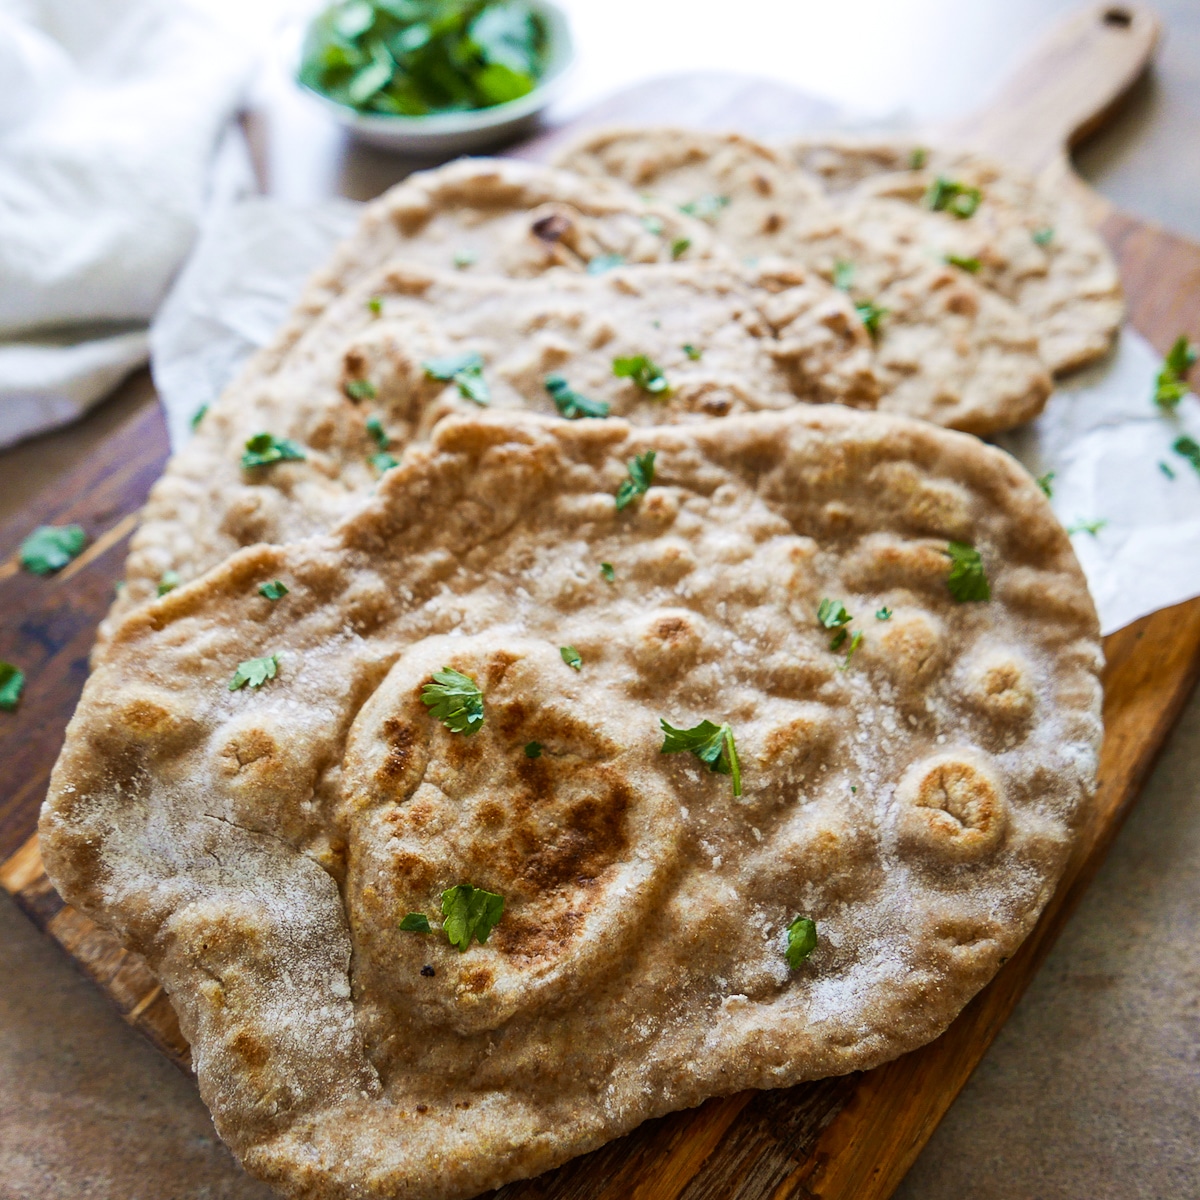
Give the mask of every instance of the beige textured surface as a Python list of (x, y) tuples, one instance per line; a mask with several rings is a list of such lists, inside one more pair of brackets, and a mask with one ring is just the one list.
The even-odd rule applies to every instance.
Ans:
[[(1068, 540), (1036, 487), (1013, 461), (967, 437), (831, 406), (671, 428), (524, 419), (447, 421), (381, 483), (378, 500), (329, 537), (284, 547), (255, 547), (127, 620), (84, 690), (40, 826), (47, 867), (65, 897), (143, 951), (172, 994), (218, 1128), (251, 1169), (292, 1195), (457, 1197), (541, 1170), (658, 1114), (721, 1093), (867, 1067), (934, 1037), (1022, 939), (1052, 888), (1092, 781), (1099, 738), (1096, 619)], [(460, 956), (442, 942), (396, 931), (398, 918), (464, 881), (504, 894), (508, 907), (489, 943)], [(686, 726), (708, 716), (734, 723), (747, 784), (737, 801), (726, 778), (658, 753), (661, 716)], [(448, 733), (422, 709), (419, 686), (447, 663), (481, 681), (490, 717), (472, 739)], [(946, 588), (948, 539), (976, 542), (989, 568), (992, 602), (958, 604)], [(815, 615), (823, 596), (843, 598), (865, 638), (844, 671)], [(658, 454), (656, 485), (622, 515), (611, 500), (628, 459), (653, 447)], [(789, 976), (782, 930), (800, 911), (816, 920), (823, 939), (808, 965)], [(256, 692), (226, 690), (234, 665), (264, 652), (278, 655), (279, 676)], [(255, 584), (278, 576), (292, 591), (275, 605), (257, 595)], [(560, 660), (560, 644), (583, 654), (578, 674)], [(524, 757), (530, 739), (545, 740), (542, 759)]]

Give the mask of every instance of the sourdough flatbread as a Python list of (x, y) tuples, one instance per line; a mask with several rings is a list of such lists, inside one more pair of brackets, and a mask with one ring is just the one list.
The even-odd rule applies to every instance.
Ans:
[[(395, 453), (451, 412), (477, 408), (453, 382), (429, 378), (424, 363), (475, 352), (482, 357), (492, 407), (556, 410), (544, 379), (561, 374), (573, 389), (637, 423), (670, 423), (815, 400), (872, 407), (880, 394), (867, 336), (845, 295), (792, 269), (756, 272), (753, 282), (714, 262), (614, 269), (600, 276), (562, 275), (517, 281), (402, 265), (375, 272), (333, 300), (270, 373), (233, 388), (206, 415), (192, 440), (169, 464), (150, 496), (126, 566), (126, 583), (101, 640), (127, 610), (155, 596), (159, 580), (170, 571), (186, 582), (246, 544), (287, 541), (328, 530), (376, 486), (381, 470), (371, 461), (379, 446), (366, 427), (367, 418), (379, 419)], [(240, 461), (247, 440), (262, 430), (301, 443), (307, 460), (245, 469)], [(613, 373), (614, 358), (646, 355), (664, 370), (671, 392), (658, 396)], [(367, 385), (372, 397), (352, 399), (357, 386)]]
[[(870, 1067), (935, 1037), (1023, 939), (1054, 886), (1093, 790), (1100, 736), (1097, 619), (1068, 539), (1036, 486), (1012, 459), (966, 435), (836, 406), (799, 408), (673, 427), (634, 428), (619, 420), (566, 422), (519, 413), (445, 421), (384, 478), (375, 499), (331, 534), (288, 546), (254, 546), (128, 618), (83, 691), (39, 825), (46, 868), (64, 897), (146, 956), (173, 1000), (216, 1126), (250, 1171), (294, 1198), (453, 1200), (541, 1171), (665, 1112), (715, 1095)], [(463, 883), (501, 894), (505, 910), (489, 939), (459, 954), (437, 929), (439, 893)], [(731, 723), (745, 794), (688, 754), (661, 755), (659, 721)], [(485, 691), (483, 728), (471, 736), (448, 732), (421, 704), (421, 686), (446, 665), (471, 675)], [(947, 586), (949, 540), (975, 544), (991, 583), (991, 602), (955, 602)], [(816, 616), (823, 597), (843, 601), (862, 640), (848, 663)], [(656, 452), (655, 486), (620, 513), (612, 498), (633, 457)], [(794, 972), (785, 961), (785, 928), (800, 914), (816, 920), (818, 947)], [(258, 690), (227, 687), (240, 661), (274, 654), (279, 671)], [(407, 912), (427, 914), (433, 933), (400, 931)], [(278, 577), (290, 591), (274, 603), (256, 589)], [(560, 646), (577, 648), (579, 671), (562, 661)]]
[[(799, 139), (782, 146), (780, 150), (806, 172), (820, 179), (838, 204), (857, 214), (872, 201), (900, 202), (921, 212), (926, 226), (926, 242), (940, 255), (978, 261), (977, 279), (1014, 302), (1035, 323), (1042, 358), (1056, 374), (1071, 371), (1104, 356), (1111, 347), (1125, 313), (1118, 269), (1106, 246), (1072, 200), (1028, 175), (972, 151), (924, 146), (909, 139), (880, 141)], [(930, 190), (939, 178), (979, 189), (983, 202), (966, 220), (929, 207)]]
[(588, 135), (560, 156), (558, 165), (599, 181), (619, 179), (653, 197), (706, 213), (718, 237), (740, 255), (754, 257), (771, 254), (795, 260), (831, 282), (842, 280), (855, 301), (884, 310), (877, 328), (877, 366), (885, 393), (880, 409), (983, 435), (1015, 427), (1040, 413), (1052, 389), (1033, 324), (1014, 304), (931, 251), (925, 215), (904, 204), (877, 205), (867, 221), (857, 205), (836, 204), (824, 194), (817, 180), (768, 147), (742, 136), (665, 128), (611, 129)]

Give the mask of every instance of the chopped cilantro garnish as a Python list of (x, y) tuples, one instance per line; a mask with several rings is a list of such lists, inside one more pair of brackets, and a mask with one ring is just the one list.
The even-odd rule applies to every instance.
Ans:
[(655, 469), (656, 451), (651, 450), (637, 456), (627, 464), (628, 478), (622, 482), (615, 495), (616, 509), (620, 511), (627, 507), (636, 497), (645, 493), (653, 483)]
[(894, 615), (892, 610), (888, 606), (883, 606), (874, 613), (876, 619), (880, 621), (887, 621)]
[(1185, 435), (1178, 437), (1172, 445), (1175, 452), (1188, 460), (1196, 471), (1200, 474), (1200, 444), (1190, 436)]
[(605, 581), (611, 583), (615, 582), (615, 570), (612, 563), (607, 562), (600, 563), (600, 574)]
[(682, 349), (689, 360), (694, 361), (698, 361), (702, 356), (702, 350), (697, 347), (694, 344), (688, 343), (682, 346)]
[(241, 460), (242, 467), (248, 469), (285, 461), (303, 461), (307, 458), (304, 448), (289, 438), (277, 438), (272, 434), (264, 432), (253, 436), (246, 441)]
[(625, 259), (623, 255), (615, 253), (605, 253), (591, 258), (587, 264), (587, 273), (591, 275), (598, 275), (625, 264)]
[(1165, 358), (1161, 369), (1156, 378), (1154, 398), (1158, 405), (1167, 410), (1175, 409), (1188, 391), (1186, 378), (1191, 368), (1197, 360), (1198, 349), (1191, 345), (1185, 335), (1181, 335), (1175, 342)]
[(826, 629), (837, 629), (850, 623), (853, 619), (840, 600), (825, 598), (820, 601), (817, 613), (817, 619)]
[(490, 392), (483, 375), (484, 360), (477, 352), (470, 352), (459, 355), (447, 356), (429, 360), (421, 364), (428, 378), (455, 383), (461, 395), (482, 406), (487, 406), (490, 400)]
[(24, 673), (14, 665), (5, 661), (0, 661), (0, 710), (11, 712), (17, 709), (24, 687), (26, 677)]
[(1164, 476), (1173, 481), (1176, 477), (1175, 471), (1171, 468), (1169, 464), (1161, 460), (1158, 463), (1158, 467)]
[(791, 970), (797, 970), (811, 954), (818, 944), (816, 925), (812, 919), (805, 917), (796, 917), (787, 928), (787, 942), (786, 957)]
[(278, 579), (260, 584), (257, 590), (259, 594), (271, 601), (277, 601), (289, 593), (289, 590), (283, 582)]
[(426, 934), (431, 932), (431, 927), (428, 917), (422, 913), (409, 912), (404, 917), (399, 924), (400, 931)]
[(466, 884), (461, 884), (443, 891), (441, 907), (444, 916), (443, 929), (450, 943), (463, 952), (467, 950), (473, 937), (483, 944), (501, 918), (504, 908), (504, 900), (500, 895)]
[(209, 409), (209, 405), (206, 403), (200, 406), (193, 414), (189, 421), (190, 427), (193, 431), (197, 429)]
[(855, 267), (852, 262), (840, 259), (835, 261), (833, 279), (833, 283), (836, 288), (847, 292), (852, 285), (855, 272)]
[(474, 265), (478, 257), (476, 253), (469, 249), (458, 249), (453, 256), (453, 264), (455, 268), (461, 270)]
[(390, 453), (382, 450), (381, 452), (371, 455), (368, 460), (371, 466), (378, 470), (381, 474), (399, 465), (399, 460)]
[(560, 654), (565, 664), (577, 671), (581, 670), (583, 661), (581, 656), (575, 648), (570, 646), (562, 646), (560, 649)]
[(383, 305), (382, 298), (378, 296), (371, 296), (367, 302), (367, 307), (370, 313), (375, 316), (379, 316), (382, 312)]
[(240, 663), (228, 686), (229, 690), (239, 690), (245, 687), (260, 688), (266, 681), (276, 677), (278, 669), (278, 657), (273, 655), (246, 660)]
[(855, 308), (857, 313), (864, 326), (873, 338), (878, 336), (880, 323), (884, 317), (888, 315), (890, 310), (876, 305), (873, 301), (856, 301)]
[[(843, 662), (838, 669), (845, 670), (848, 668), (851, 659), (863, 640), (863, 635), (861, 631), (856, 631), (852, 636)], [(847, 631), (843, 630), (836, 636), (839, 638), (844, 638)]]
[(657, 215), (651, 214), (645, 214), (640, 219), (641, 223), (648, 232), (655, 236), (661, 236), (664, 230), (663, 221)]
[(19, 553), (21, 564), (26, 570), (38, 575), (52, 574), (67, 565), (80, 553), (87, 541), (87, 536), (83, 528), (77, 524), (62, 526), (41, 526), (34, 529), (21, 543)]
[(681, 212), (706, 221), (714, 221), (719, 214), (730, 204), (730, 198), (724, 195), (704, 194), (694, 200), (679, 206)]
[(531, 759), (535, 759), (541, 756), (543, 749), (542, 744), (536, 741), (529, 741), (524, 748), (524, 753), (527, 758)]
[(390, 443), (390, 439), (384, 428), (380, 418), (373, 415), (366, 420), (365, 425), (366, 431), (380, 449), (387, 449)]
[(944, 552), (950, 558), (950, 568), (947, 579), (948, 590), (957, 602), (986, 601), (991, 599), (990, 587), (979, 551), (967, 543), (951, 541)]
[(1106, 518), (1089, 521), (1080, 520), (1065, 529), (1069, 537), (1079, 533), (1086, 533), (1095, 538), (1108, 523)]
[(672, 726), (664, 719), (660, 719), (660, 726), (666, 737), (659, 753), (669, 753), (689, 751), (710, 767), (710, 772), (732, 776), (733, 795), (740, 796), (742, 792), (740, 765), (731, 726), (727, 724), (719, 726), (708, 720), (703, 720), (697, 725), (689, 729), (679, 729)]
[(677, 260), (685, 254), (691, 245), (691, 239), (684, 237), (679, 237), (672, 241), (670, 249), (672, 259)]
[(1037, 485), (1048, 499), (1053, 497), (1053, 481), (1057, 472), (1051, 471), (1037, 478)]
[(926, 165), (928, 152), (926, 148), (918, 146), (912, 149), (909, 159), (909, 166), (911, 170), (920, 170)]
[(177, 572), (173, 570), (166, 570), (161, 576), (157, 586), (157, 596), (161, 597), (173, 590), (180, 584), (180, 578)]
[(1045, 227), (1033, 232), (1032, 239), (1037, 245), (1044, 247), (1052, 241), (1055, 231), (1052, 227)]
[(614, 357), (612, 365), (613, 375), (619, 378), (629, 378), (641, 389), (653, 395), (664, 395), (669, 392), (670, 386), (661, 369), (645, 355)]
[(609, 416), (610, 406), (607, 402), (594, 400), (571, 389), (566, 379), (562, 375), (552, 374), (545, 377), (544, 386), (553, 399), (558, 412), (567, 419), (592, 418), (603, 418)]
[(345, 382), (344, 389), (347, 396), (354, 401), (360, 401), (366, 399), (375, 399), (378, 394), (375, 384), (368, 379), (352, 379)]
[(980, 259), (976, 257), (966, 257), (953, 254), (946, 254), (945, 259), (946, 263), (973, 274), (978, 273), (981, 267)]
[(983, 199), (983, 195), (980, 189), (938, 176), (926, 194), (925, 201), (928, 207), (935, 211), (945, 211), (960, 219), (965, 219), (974, 215)]
[(433, 682), (423, 685), (421, 700), (429, 708), (431, 716), (440, 721), (452, 732), (470, 735), (480, 727), (484, 719), (483, 693), (472, 678), (450, 667), (446, 667), (432, 675)]

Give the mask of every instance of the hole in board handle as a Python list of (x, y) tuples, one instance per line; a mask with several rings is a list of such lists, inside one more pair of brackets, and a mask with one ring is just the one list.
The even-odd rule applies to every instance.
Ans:
[(1112, 7), (1105, 10), (1103, 17), (1103, 21), (1106, 25), (1119, 28), (1129, 28), (1133, 22), (1133, 15), (1128, 9), (1120, 7)]

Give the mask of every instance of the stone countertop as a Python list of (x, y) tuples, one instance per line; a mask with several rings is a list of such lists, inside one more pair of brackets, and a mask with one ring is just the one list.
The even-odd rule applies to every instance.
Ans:
[[(1200, 959), (1194, 949), (1200, 902), (1200, 696), (1191, 701), (1124, 830), (1049, 959), (897, 1193), (900, 1200), (1180, 1197), (1200, 1195)], [(193, 1084), (122, 1023), (99, 993), (5, 898), (0, 898), (0, 1200), (266, 1200), (270, 1191), (246, 1177), (219, 1141)], [(870, 0), (830, 7), (811, 0), (745, 0), (737, 7), (744, 26), (778, 6), (799, 5), (813, 22), (813, 36), (791, 64), (764, 62), (767, 73), (842, 101), (930, 120), (972, 107), (1042, 29), (1076, 6), (1068, 0)], [(1194, 0), (1160, 0), (1168, 34), (1155, 71), (1139, 84), (1118, 119), (1078, 155), (1082, 173), (1119, 206), (1200, 239), (1200, 5)], [(0, 520), (72, 467), (114, 424), (155, 397), (143, 372), (79, 424), (0, 454)], [(685, 29), (657, 70), (721, 66), (748, 69), (745, 29), (733, 38), (666, 0), (635, 0), (648, 27)], [(314, 147), (287, 128), (273, 130), (278, 151), (268, 165), (273, 191), (305, 199), (347, 179), (336, 139)], [(606, 59), (594, 49), (581, 64), (575, 98), (628, 81), (602, 69)], [(591, 0), (572, 0), (578, 36), (594, 48), (604, 34)], [(635, 58), (621, 67), (627, 73), (652, 73)], [(828, 54), (832, 45), (854, 45), (854, 56)], [(607, 28), (622, 29), (605, 4)]]

